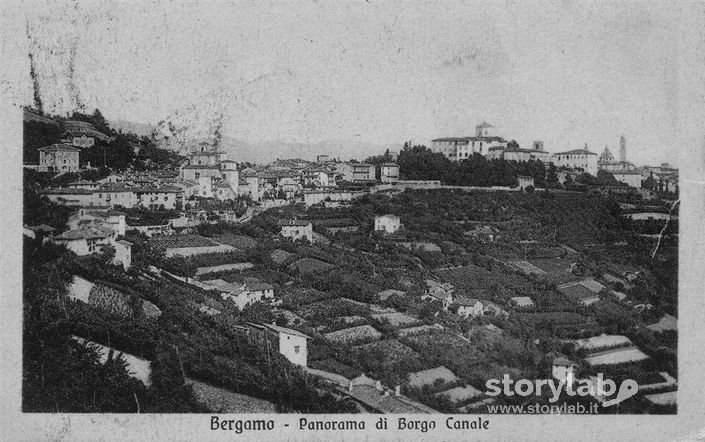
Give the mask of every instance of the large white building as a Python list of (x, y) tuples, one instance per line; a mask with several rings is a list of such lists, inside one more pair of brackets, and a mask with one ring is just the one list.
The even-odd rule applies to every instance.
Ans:
[(64, 144), (53, 144), (39, 149), (38, 149), (40, 157), (39, 166), (40, 170), (52, 172), (75, 172), (79, 170), (79, 157), (80, 149)]
[(584, 149), (577, 149), (553, 154), (552, 159), (555, 166), (559, 168), (563, 167), (574, 170), (578, 169), (595, 176), (597, 175), (598, 167), (598, 155), (595, 153), (588, 150), (586, 145)]
[(431, 151), (442, 154), (452, 161), (459, 161), (471, 157), (475, 152), (486, 156), (491, 148), (500, 147), (507, 148), (507, 141), (494, 133), (494, 126), (488, 123), (484, 122), (476, 127), (475, 136), (439, 138), (432, 140)]

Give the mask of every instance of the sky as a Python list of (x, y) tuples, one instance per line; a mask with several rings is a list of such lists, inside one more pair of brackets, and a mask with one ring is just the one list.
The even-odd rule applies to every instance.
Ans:
[[(547, 151), (557, 152), (585, 146), (599, 154), (606, 145), (616, 154), (620, 135), (627, 137), (628, 159), (638, 164), (674, 163), (677, 131), (679, 41), (677, 35), (679, 2), (527, 1), (319, 1), (275, 2), (130, 2), (108, 5), (96, 2), (39, 2), (23, 9), (27, 42), (45, 112), (64, 113), (77, 108), (100, 109), (105, 117), (153, 124), (163, 120), (173, 121), (199, 136), (216, 131), (249, 142), (279, 140), (302, 143), (336, 140), (387, 144), (408, 141), (426, 145), (436, 137), (474, 135), (474, 126), (486, 120), (495, 126), (497, 134), (529, 147), (533, 140), (542, 140)], [(26, 80), (22, 98), (29, 105), (33, 99), (29, 55), (21, 60)]]

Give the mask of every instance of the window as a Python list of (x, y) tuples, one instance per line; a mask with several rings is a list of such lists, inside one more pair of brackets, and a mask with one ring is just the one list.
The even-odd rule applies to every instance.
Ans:
[(198, 179), (200, 178), (200, 173), (198, 172), (195, 173), (195, 178)]
[(300, 346), (295, 346), (294, 349), (295, 353), (297, 353), (297, 355), (300, 351)]

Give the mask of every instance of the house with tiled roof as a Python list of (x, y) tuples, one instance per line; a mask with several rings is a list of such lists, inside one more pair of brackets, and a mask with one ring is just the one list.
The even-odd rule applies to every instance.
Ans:
[(63, 123), (63, 131), (61, 135), (62, 142), (69, 143), (74, 146), (82, 148), (92, 147), (95, 143), (96, 139), (103, 141), (111, 140), (109, 136), (97, 130), (91, 123), (81, 121), (69, 120)]
[(484, 305), (479, 299), (473, 298), (458, 297), (453, 301), (453, 305), (455, 305), (458, 307), (457, 314), (460, 316), (465, 318), (483, 316), (484, 314)]
[(578, 364), (561, 355), (555, 355), (552, 360), (552, 377), (557, 380), (562, 381), (568, 382), (575, 379), (576, 371), (578, 367)]
[(271, 347), (275, 348), (292, 363), (303, 367), (307, 367), (307, 341), (313, 338), (305, 334), (293, 329), (279, 326), (275, 324), (260, 324), (248, 322), (244, 328), (245, 333), (256, 341)]
[(573, 170), (580, 170), (595, 176), (597, 175), (598, 167), (598, 155), (595, 153), (588, 150), (587, 143), (583, 149), (575, 149), (556, 153), (552, 155), (552, 160), (556, 167), (561, 168), (565, 168)]
[(79, 170), (79, 161), (80, 149), (64, 144), (53, 144), (38, 149), (40, 158), (39, 163), (39, 170), (53, 172), (75, 172)]
[(247, 306), (256, 302), (274, 302), (274, 287), (270, 284), (259, 281), (254, 282), (250, 281), (240, 284), (231, 283), (220, 279), (204, 281), (204, 284), (219, 292), (222, 299), (234, 302), (241, 311)]
[(309, 242), (313, 242), (313, 226), (310, 220), (286, 219), (278, 220), (278, 226), (281, 228), (280, 235), (293, 241), (304, 239), (308, 240)]
[(355, 378), (350, 380), (347, 387), (337, 387), (339, 393), (355, 402), (361, 412), (368, 413), (397, 414), (435, 414), (439, 412), (421, 403), (412, 400), (401, 394), (400, 387), (395, 385), (394, 391), (386, 387), (379, 381), (370, 378), (363, 374)]
[(88, 228), (71, 229), (53, 237), (50, 241), (55, 244), (62, 245), (80, 256), (92, 254), (100, 251), (104, 245), (111, 244), (115, 237), (115, 233), (112, 229), (97, 227), (86, 227)]
[(28, 225), (23, 226), (23, 235), (33, 239), (37, 239), (41, 241), (47, 240), (53, 236), (56, 229), (52, 227), (45, 224), (39, 224), (41, 225), (27, 226)]

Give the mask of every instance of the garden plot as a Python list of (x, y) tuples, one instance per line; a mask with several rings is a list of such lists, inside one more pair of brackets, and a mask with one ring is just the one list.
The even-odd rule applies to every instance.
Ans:
[(351, 344), (357, 342), (368, 340), (377, 340), (381, 338), (382, 334), (373, 327), (369, 325), (362, 325), (360, 326), (352, 327), (324, 334), (324, 337), (329, 340), (336, 343)]
[(353, 316), (367, 316), (371, 313), (367, 304), (357, 302), (343, 298), (337, 299), (330, 299), (313, 303), (298, 309), (298, 313), (307, 320), (316, 319), (327, 321), (333, 320), (338, 317)]
[(302, 274), (307, 274), (315, 272), (324, 272), (329, 270), (333, 268), (334, 266), (328, 263), (319, 260), (314, 258), (302, 258), (291, 265), (291, 268), (298, 270)]
[(380, 321), (388, 321), (391, 326), (395, 327), (403, 327), (417, 324), (420, 322), (418, 319), (400, 312), (394, 312), (392, 313), (382, 313), (372, 314), (373, 318)]
[(235, 263), (204, 267), (198, 267), (196, 271), (196, 276), (200, 276), (212, 273), (216, 273), (234, 271), (240, 271), (250, 269), (254, 267), (253, 263), (246, 262), (241, 263)]
[(78, 276), (74, 276), (72, 282), (68, 288), (68, 295), (70, 299), (75, 300), (79, 300), (85, 303), (89, 302), (90, 293), (94, 286), (92, 282), (86, 280)]
[(571, 267), (574, 262), (569, 260), (557, 258), (551, 258), (549, 259), (533, 259), (528, 262), (531, 264), (546, 272), (546, 276), (556, 283), (559, 284), (575, 281), (581, 278), (571, 273)]
[(398, 330), (398, 335), (401, 337), (405, 337), (414, 335), (419, 334), (427, 334), (431, 333), (446, 330), (442, 325), (436, 323), (431, 325), (424, 325), (413, 327), (406, 328)]
[(487, 289), (497, 284), (509, 287), (519, 287), (530, 288), (531, 283), (526, 279), (517, 274), (512, 273), (499, 266), (494, 266), (492, 271), (472, 264), (462, 267), (435, 271), (435, 273), (441, 280), (449, 282), (459, 290)]
[(281, 249), (276, 249), (270, 253), (270, 257), (272, 261), (279, 265), (283, 264), (291, 255), (291, 253)]
[(437, 351), (443, 350), (462, 351), (467, 351), (470, 345), (467, 341), (452, 333), (442, 332), (444, 333), (438, 333), (423, 335), (417, 335), (409, 336), (407, 339), (412, 347), (418, 350), (423, 349)]
[(219, 413), (276, 413), (276, 408), (274, 404), (268, 401), (233, 392), (194, 380), (188, 379), (187, 384), (191, 386), (196, 400), (207, 408), (212, 412)]
[(650, 402), (657, 405), (672, 405), (677, 403), (677, 391), (673, 391), (667, 392), (657, 394), (645, 395), (645, 399)]
[(648, 359), (648, 356), (636, 347), (630, 347), (626, 348), (618, 348), (603, 352), (593, 354), (584, 360), (591, 366), (608, 365), (613, 365), (625, 363), (642, 361)]
[(440, 381), (442, 385), (452, 383), (458, 381), (459, 379), (452, 371), (443, 366), (440, 366), (435, 368), (425, 370), (409, 374), (407, 377), (409, 386), (415, 388), (420, 388), (427, 385), (430, 386), (435, 386)]
[(244, 249), (253, 248), (258, 245), (257, 241), (253, 238), (247, 236), (241, 235), (237, 235), (229, 233), (218, 235), (214, 237), (218, 242), (232, 246), (238, 249)]
[(575, 343), (577, 348), (581, 348), (591, 352), (603, 350), (611, 348), (632, 346), (632, 342), (628, 337), (621, 335), (613, 335), (601, 334), (601, 335), (589, 338), (576, 340)]
[(397, 244), (410, 250), (421, 250), (427, 252), (440, 252), (442, 251), (440, 247), (434, 243), (430, 242), (399, 242)]
[(512, 261), (511, 264), (518, 268), (522, 272), (527, 275), (533, 274), (540, 275), (546, 275), (547, 272), (539, 268), (527, 261)]
[(407, 359), (417, 359), (419, 354), (407, 346), (396, 340), (383, 340), (353, 347), (355, 351), (366, 353), (374, 352), (375, 354), (379, 354), (382, 359), (382, 362), (392, 364)]
[(469, 385), (465, 385), (464, 387), (456, 387), (436, 394), (435, 396), (440, 397), (445, 397), (455, 404), (464, 403), (474, 399), (483, 397), (484, 393), (477, 389)]

